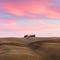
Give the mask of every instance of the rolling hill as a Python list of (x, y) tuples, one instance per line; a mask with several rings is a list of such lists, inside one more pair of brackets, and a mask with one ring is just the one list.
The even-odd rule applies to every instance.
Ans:
[(45, 38), (35, 37), (30, 37), (26, 38), (0, 38), (0, 60), (60, 60), (60, 38), (54, 37)]

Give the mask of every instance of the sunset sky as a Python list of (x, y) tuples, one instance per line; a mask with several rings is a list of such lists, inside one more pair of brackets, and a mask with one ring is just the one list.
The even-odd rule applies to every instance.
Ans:
[(22, 37), (27, 34), (29, 35), (30, 34), (34, 34), (39, 37), (60, 37), (60, 0), (0, 0), (0, 37)]

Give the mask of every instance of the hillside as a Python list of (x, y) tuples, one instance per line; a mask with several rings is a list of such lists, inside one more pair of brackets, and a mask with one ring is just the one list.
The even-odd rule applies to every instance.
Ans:
[(58, 37), (55, 38), (56, 37), (47, 38), (42, 38), (36, 37), (38, 38), (34, 37), (30, 38), (32, 37), (28, 38), (0, 38), (0, 60), (60, 60), (60, 38), (56, 38)]

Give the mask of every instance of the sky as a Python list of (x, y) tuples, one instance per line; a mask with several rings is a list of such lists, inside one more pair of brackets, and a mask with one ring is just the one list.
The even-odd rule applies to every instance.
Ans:
[(60, 0), (0, 0), (0, 37), (22, 37), (27, 34), (27, 35), (34, 34), (38, 37), (60, 37)]

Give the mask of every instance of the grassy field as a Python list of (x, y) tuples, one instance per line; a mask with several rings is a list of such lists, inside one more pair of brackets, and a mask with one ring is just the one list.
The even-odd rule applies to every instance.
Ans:
[(60, 60), (60, 38), (58, 38), (52, 37), (54, 38), (50, 37), (52, 38), (0, 38), (0, 60)]

